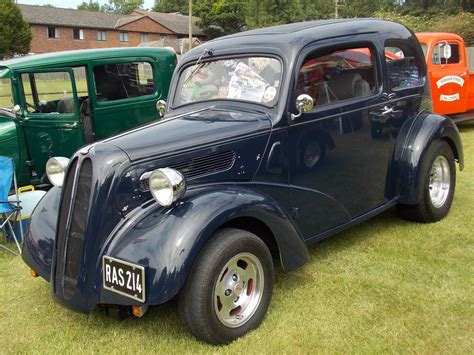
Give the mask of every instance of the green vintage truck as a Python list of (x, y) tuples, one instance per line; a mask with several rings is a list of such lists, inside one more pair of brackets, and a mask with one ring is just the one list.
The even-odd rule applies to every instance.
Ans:
[(169, 84), (177, 61), (175, 53), (170, 49), (136, 47), (60, 52), (23, 57), (0, 62), (0, 155), (14, 157), (19, 185), (45, 183), (45, 166), (48, 159), (53, 156), (71, 156), (79, 147), (160, 118), (159, 101), (167, 98)]

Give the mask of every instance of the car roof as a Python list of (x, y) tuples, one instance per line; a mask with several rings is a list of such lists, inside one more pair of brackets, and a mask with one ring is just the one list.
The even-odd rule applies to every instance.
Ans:
[(160, 57), (176, 56), (172, 50), (165, 48), (137, 47), (131, 47), (129, 48), (112, 48), (100, 49), (78, 50), (55, 52), (27, 56), (0, 61), (0, 67), (5, 67), (11, 70), (18, 70), (36, 67), (48, 67), (67, 64), (70, 65), (84, 64), (92, 60), (119, 58), (129, 56)]
[(218, 38), (208, 42), (190, 51), (183, 59), (194, 59), (202, 54), (206, 50), (210, 50), (217, 53), (221, 51), (244, 52), (249, 52), (252, 48), (257, 50), (260, 49), (264, 51), (277, 51), (289, 56), (293, 55), (309, 43), (320, 40), (342, 36), (375, 33), (389, 33), (396, 37), (400, 37), (407, 38), (412, 36), (412, 32), (402, 25), (394, 22), (377, 19), (366, 18), (364, 19), (341, 19), (310, 21), (276, 26), (242, 32)]

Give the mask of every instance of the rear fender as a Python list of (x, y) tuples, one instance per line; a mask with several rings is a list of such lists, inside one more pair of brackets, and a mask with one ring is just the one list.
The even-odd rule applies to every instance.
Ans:
[[(400, 147), (394, 151), (401, 150), (401, 158), (399, 164), (400, 168), (399, 172), (398, 187), (400, 194), (399, 202), (405, 204), (416, 204), (420, 202), (422, 197), (422, 190), (420, 186), (421, 165), (426, 154), (428, 147), (435, 141), (444, 140), (451, 146), (454, 155), (459, 165), (459, 169), (463, 170), (464, 166), (464, 162), (462, 145), (459, 133), (457, 128), (453, 121), (441, 115), (431, 113), (424, 111), (413, 122), (410, 129), (405, 137), (401, 136), (397, 145)], [(403, 145), (402, 149), (399, 148)]]
[[(139, 218), (131, 217), (122, 227), (118, 226), (110, 236), (101, 255), (105, 255), (146, 266), (147, 304), (156, 304), (164, 302), (175, 296), (184, 284), (194, 262), (204, 245), (218, 229), (228, 222), (240, 217), (250, 217), (261, 221), (272, 231), (277, 244), (283, 268), (288, 271), (295, 269), (309, 260), (308, 250), (292, 223), (275, 201), (253, 190), (236, 186), (222, 187), (203, 187), (187, 192), (185, 197), (174, 207), (165, 209), (154, 202), (144, 210), (131, 212), (141, 214)], [(110, 292), (103, 290), (100, 303), (107, 303), (120, 301)]]

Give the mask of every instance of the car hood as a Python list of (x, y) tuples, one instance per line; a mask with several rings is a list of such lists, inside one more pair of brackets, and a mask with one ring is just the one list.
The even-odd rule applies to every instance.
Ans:
[(217, 145), (228, 141), (259, 134), (270, 131), (272, 124), (270, 117), (264, 113), (253, 111), (245, 111), (237, 109), (220, 108), (214, 106), (205, 109), (178, 115), (168, 116), (160, 122), (145, 126), (107, 140), (107, 142), (114, 145), (124, 151), (129, 157), (132, 162), (151, 159), (158, 156), (163, 157), (190, 150), (194, 150), (211, 145)]

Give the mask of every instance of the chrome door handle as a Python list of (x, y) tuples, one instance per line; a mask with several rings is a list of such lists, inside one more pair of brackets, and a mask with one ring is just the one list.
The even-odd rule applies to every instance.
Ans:
[(392, 114), (394, 112), (394, 108), (392, 107), (384, 106), (383, 111), (380, 113), (385, 116), (388, 115)]
[(64, 124), (65, 127), (70, 128), (76, 128), (78, 125), (78, 123), (76, 122), (68, 124)]

